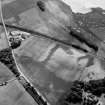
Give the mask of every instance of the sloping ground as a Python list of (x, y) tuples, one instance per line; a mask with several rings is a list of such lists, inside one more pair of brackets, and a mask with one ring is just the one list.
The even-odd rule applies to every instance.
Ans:
[(6, 66), (1, 63), (0, 64), (0, 83), (5, 82), (11, 80), (14, 76), (13, 75)]
[(24, 89), (18, 82), (19, 81), (15, 80), (13, 81), (8, 83), (8, 85), (0, 87), (0, 104), (3, 105), (37, 105), (37, 103), (34, 103), (36, 102), (32, 99), (31, 95), (30, 97), (28, 93), (27, 95), (27, 93)]
[[(58, 99), (62, 97), (62, 93), (63, 94), (71, 87), (74, 80), (79, 80), (80, 77), (80, 80), (85, 81), (96, 80), (104, 78), (105, 74), (104, 68), (102, 68), (102, 66), (99, 60), (97, 59), (95, 60), (93, 56), (93, 58), (86, 55), (82, 52), (78, 52), (77, 50), (67, 47), (65, 47), (61, 45), (58, 46), (53, 50), (48, 53), (48, 55), (44, 54), (49, 50), (50, 47), (45, 46), (46, 50), (44, 52), (43, 50), (43, 46), (47, 44), (46, 43), (42, 41), (40, 41), (44, 44), (38, 44), (38, 46), (41, 49), (37, 48), (37, 43), (39, 42), (35, 42), (33, 45), (34, 39), (33, 37), (23, 48), (18, 49), (18, 52), (20, 51), (21, 53), (16, 53), (17, 56), (16, 56), (18, 64), (20, 64), (21, 69), (22, 71), (29, 79), (34, 85), (36, 87), (41, 91), (46, 98), (50, 101), (52, 105), (56, 103), (58, 100)], [(41, 60), (41, 58), (46, 58), (49, 57), (46, 61), (46, 59)], [(31, 50), (35, 48), (37, 50), (33, 51)], [(85, 68), (83, 67), (88, 66)], [(39, 45), (44, 45), (42, 46)], [(51, 46), (50, 44), (49, 46)], [(49, 54), (50, 56), (48, 56)], [(50, 54), (51, 52), (51, 55)]]
[(21, 13), (33, 7), (33, 0), (28, 1), (30, 0), (26, 0), (24, 3), (24, 0), (15, 0), (13, 1), (3, 5), (3, 15), (5, 19), (9, 19), (9, 18), (13, 17), (17, 16), (16, 17)]
[(3, 29), (4, 28), (0, 27), (0, 35), (1, 33), (0, 38), (0, 50), (4, 49), (8, 47), (7, 41), (5, 35), (4, 31), (3, 33)]
[[(42, 39), (35, 37), (37, 38), (31, 38), (33, 39), (24, 45), (23, 43), (23, 47), (21, 46), (19, 50), (20, 50), (19, 54), (21, 55), (20, 57), (17, 53), (17, 59), (19, 59), (19, 65), (20, 63), (24, 64), (25, 63), (27, 65), (21, 65), (25, 68), (22, 68), (22, 70), (27, 77), (29, 77), (29, 78), (34, 85), (34, 86), (39, 88), (42, 93), (44, 93), (45, 97), (49, 98), (48, 101), (50, 101), (53, 105), (56, 101), (57, 103), (58, 98), (60, 92), (59, 91), (63, 92), (61, 91), (63, 90), (59, 90), (59, 88), (64, 88), (69, 87), (67, 83), (63, 82), (63, 85), (61, 83), (61, 87), (58, 85), (59, 82), (62, 83), (63, 80), (56, 77), (54, 73), (51, 73), (48, 69), (47, 71), (42, 69), (41, 66), (41, 62), (39, 62), (36, 60), (42, 61), (46, 60), (47, 62), (46, 55), (48, 55), (49, 57), (48, 59), (51, 59), (50, 58), (49, 54), (51, 52), (50, 49), (55, 51), (57, 47), (55, 46), (60, 46), (55, 44), (57, 43), (52, 42)], [(46, 12), (44, 17), (44, 15), (40, 16), (42, 14), (38, 13), (41, 12), (38, 6), (32, 7), (31, 8), (33, 9), (30, 9), (24, 4), (24, 3), (32, 5), (34, 4), (33, 2), (25, 1), (22, 4), (21, 0), (19, 1), (15, 1), (10, 3), (12, 4), (4, 5), (3, 10), (5, 20), (6, 18), (7, 23), (13, 24), (13, 23), (20, 26), (31, 29), (34, 29), (40, 32), (46, 33), (50, 36), (59, 38), (63, 40), (67, 40), (69, 39), (64, 36), (66, 36), (68, 37), (69, 35), (64, 28), (65, 26), (62, 26), (65, 23), (65, 25), (68, 24), (70, 24), (70, 22), (68, 22), (68, 19), (66, 23), (65, 22), (65, 20), (63, 20), (57, 21), (59, 20), (59, 15), (56, 17), (53, 16), (56, 14), (49, 13), (51, 12), (46, 9)], [(46, 15), (49, 15), (50, 18), (52, 16), (51, 23), (47, 23), (48, 18), (45, 17), (47, 17)], [(53, 93), (53, 89), (49, 89), (52, 88), (53, 88), (53, 84), (49, 82), (54, 82), (55, 84), (55, 89)], [(58, 10), (59, 14), (61, 11), (61, 8), (57, 7), (59, 11)], [(64, 13), (62, 13), (66, 16), (65, 14), (65, 11), (67, 12), (68, 10), (62, 10)], [(48, 6), (52, 4), (51, 3), (47, 4), (47, 3), (48, 2), (44, 1)], [(44, 64), (42, 64), (42, 67), (46, 69), (48, 68), (43, 66), (45, 65)], [(49, 49), (48, 54), (44, 52), (48, 49), (48, 51)], [(53, 24), (53, 20), (58, 23), (54, 24)], [(43, 30), (43, 27), (49, 31), (46, 32), (46, 30)], [(12, 20), (10, 19), (14, 17), (16, 18)], [(65, 4), (60, 3), (61, 6)], [(35, 73), (34, 69), (37, 68)], [(30, 67), (33, 70), (29, 70)], [(62, 27), (60, 29), (59, 26), (61, 26)], [(19, 9), (18, 5), (19, 6), (21, 7)], [(27, 12), (27, 8), (29, 9), (28, 11)], [(66, 17), (67, 20), (69, 17)], [(37, 21), (39, 18), (39, 22)], [(49, 91), (48, 93), (45, 91)], [(57, 2), (55, 1), (54, 1), (55, 3)], [(22, 5), (19, 5), (20, 3)], [(65, 84), (65, 87), (63, 86)], [(31, 17), (29, 16), (32, 15)], [(58, 20), (55, 19), (57, 19), (58, 17)], [(38, 24), (41, 23), (40, 25)], [(51, 45), (52, 47), (49, 46)], [(34, 59), (31, 58), (33, 57)], [(28, 63), (26, 62), (29, 61)], [(33, 66), (32, 64), (33, 61)], [(47, 80), (50, 79), (49, 81)], [(57, 3), (59, 3), (58, 1)], [(67, 8), (69, 8), (68, 6)], [(8, 15), (7, 17), (7, 13)], [(62, 19), (62, 17), (60, 18)], [(44, 53), (45, 55), (43, 55)], [(56, 95), (57, 97), (55, 97)], [(36, 4), (36, 1), (35, 2)], [(22, 8), (23, 7), (25, 8)], [(53, 10), (53, 7), (52, 8)], [(50, 77), (52, 78), (49, 78)], [(58, 82), (55, 82), (56, 81)], [(57, 92), (58, 90), (58, 93)]]
[[(42, 2), (44, 3), (45, 7), (45, 11), (41, 11), (39, 7), (38, 8), (36, 1), (38, 0), (34, 0), (34, 2), (30, 1), (29, 0), (25, 1), (25, 3), (20, 0), (19, 1), (15, 1), (10, 4), (6, 5), (4, 5), (3, 10), (4, 10), (3, 15), (4, 13), (4, 17), (7, 21), (7, 23), (16, 24), (25, 28), (32, 29), (38, 31), (42, 33), (43, 31), (43, 35), (45, 32), (48, 36), (49, 35), (53, 37), (56, 37), (63, 40), (68, 40), (69, 35), (68, 34), (66, 30), (66, 26), (72, 26), (74, 24), (73, 21), (71, 10), (69, 6), (65, 6), (66, 5), (61, 2), (62, 1), (55, 1), (57, 0), (53, 1), (53, 2), (53, 6), (52, 3), (48, 2), (46, 1), (48, 0), (43, 0)], [(58, 11), (56, 12), (58, 13), (54, 13), (54, 9), (53, 7), (56, 3), (56, 7)], [(12, 11), (15, 11), (13, 12), (11, 12), (11, 9), (12, 7)], [(64, 6), (67, 8), (63, 8)], [(27, 5), (24, 4), (26, 3)], [(16, 6), (18, 5), (19, 7)], [(51, 10), (48, 9), (50, 8)], [(5, 17), (8, 16), (10, 17)], [(59, 3), (59, 7), (58, 5)], [(52, 9), (53, 11), (51, 11)], [(7, 13), (11, 13), (9, 14)], [(13, 18), (14, 16), (14, 20)], [(20, 4), (22, 5), (19, 5)], [(12, 13), (12, 16), (11, 14)], [(60, 15), (57, 15), (58, 14)]]
[[(32, 97), (28, 94), (27, 93), (24, 89), (16, 79), (15, 75), (11, 72), (6, 64), (0, 63), (0, 105), (24, 105), (22, 104), (29, 105), (37, 105), (37, 102), (36, 104)], [(7, 64), (7, 57), (5, 60)], [(3, 50), (2, 48), (1, 52), (2, 50)], [(1, 57), (0, 59), (1, 61)], [(1, 56), (1, 53), (0, 54)]]
[[(70, 88), (72, 83), (75, 79), (79, 77), (80, 70), (76, 67), (77, 64), (76, 60), (77, 58), (75, 56), (77, 55), (74, 55), (74, 57), (70, 55), (69, 53), (67, 54), (65, 49), (60, 46), (57, 48), (56, 48), (49, 59), (44, 61), (40, 62), (40, 58), (37, 55), (37, 51), (39, 52), (43, 51), (41, 46), (39, 51), (37, 49), (36, 51), (31, 53), (28, 46), (28, 50), (23, 51), (23, 55), (22, 53), (21, 56), (17, 56), (17, 61), (20, 65), (22, 71), (29, 79), (34, 85), (35, 87), (37, 86), (40, 90), (46, 97), (51, 103), (52, 105), (56, 103), (62, 94)], [(29, 56), (25, 55), (28, 53), (29, 53)], [(32, 47), (34, 46), (33, 44)], [(46, 55), (45, 57), (47, 58)], [(71, 61), (72, 58), (72, 63)], [(31, 46), (30, 47), (31, 49)], [(68, 49), (69, 51), (69, 48)], [(82, 54), (81, 55), (82, 57)], [(38, 59), (35, 59), (36, 58)]]
[(82, 28), (86, 31), (87, 31), (87, 33), (91, 31), (91, 33), (92, 33), (98, 37), (99, 39), (103, 41), (105, 38), (105, 28), (104, 30), (105, 24), (105, 13), (104, 15), (105, 10), (104, 10), (100, 8), (92, 8), (92, 11), (88, 13), (85, 14), (77, 13), (78, 14), (74, 13), (75, 22)]
[[(68, 96), (67, 98), (68, 100), (68, 104), (71, 104), (72, 102), (69, 103), (69, 99), (75, 103), (74, 100), (78, 99), (78, 95), (80, 100), (76, 100), (78, 101), (82, 100), (82, 95), (81, 88), (75, 90), (75, 86), (79, 87), (82, 83), (75, 82), (74, 81), (77, 80), (88, 81), (91, 79), (93, 80), (94, 78), (88, 77), (89, 73), (94, 69), (94, 71), (96, 74), (95, 77), (96, 80), (101, 78), (97, 78), (97, 75), (100, 74), (100, 69), (103, 74), (102, 79), (104, 76), (104, 68), (100, 67), (100, 62), (98, 58), (97, 57), (98, 63), (94, 61), (94, 58), (97, 56), (92, 54), (87, 54), (80, 50), (75, 49), (70, 46), (65, 46), (67, 45), (63, 44), (50, 40), (40, 37), (35, 37), (36, 33), (29, 38), (22, 42), (21, 46), (18, 48), (14, 50), (16, 58), (16, 59), (21, 70), (24, 74), (31, 82), (34, 86), (40, 90), (40, 91), (51, 104), (51, 105), (55, 105), (61, 98), (62, 100), (62, 96)], [(41, 0), (41, 4), (37, 4), (37, 0), (32, 1), (28, 0), (16, 0), (8, 4), (5, 4), (3, 8), (4, 18), (5, 18), (7, 23), (11, 25), (22, 26), (20, 27), (40, 32), (41, 33), (45, 34), (51, 37), (57, 38), (63, 41), (71, 43), (75, 43), (77, 45), (83, 46), (86, 50), (87, 46), (90, 52), (91, 51), (91, 47), (87, 45), (89, 45), (89, 43), (96, 46), (103, 45), (104, 46), (98, 38), (92, 35), (95, 34), (90, 28), (94, 28), (96, 25), (95, 21), (99, 22), (100, 19), (102, 20), (104, 18), (100, 17), (99, 19), (93, 18), (92, 19), (94, 20), (91, 20), (91, 17), (97, 16), (98, 17), (99, 13), (95, 15), (94, 12), (82, 17), (80, 15), (82, 14), (72, 14), (72, 10), (66, 5), (59, 0)], [(75, 37), (71, 36), (69, 32), (72, 31), (70, 27), (78, 29), (79, 30), (74, 30), (77, 32), (75, 33), (70, 33), (76, 36)], [(100, 49), (94, 53), (98, 55), (102, 54), (99, 52), (105, 53)], [(73, 91), (71, 91), (71, 87), (74, 86)], [(96, 68), (97, 67), (98, 68), (97, 73), (95, 72)], [(24, 104), (23, 102), (20, 102), (19, 105)], [(80, 32), (78, 35), (78, 31), (82, 32), (82, 35)], [(44, 6), (41, 9), (40, 5)], [(74, 85), (73, 86), (72, 85), (73, 81), (74, 83)], [(70, 98), (69, 96), (69, 92), (71, 96)], [(16, 83), (16, 87), (17, 85), (19, 83)], [(80, 27), (81, 29), (80, 31), (79, 29)], [(103, 56), (101, 58), (105, 56), (103, 54)], [(87, 67), (86, 69), (85, 71), (85, 67)], [(75, 95), (75, 91), (77, 92)], [(91, 23), (94, 22), (94, 24)], [(89, 15), (91, 14), (92, 16)], [(87, 21), (82, 21), (85, 20)], [(102, 27), (103, 23), (101, 26)], [(98, 67), (97, 66), (99, 63)], [(84, 74), (81, 73), (83, 72)], [(78, 93), (81, 92), (80, 94)]]

